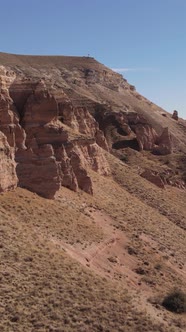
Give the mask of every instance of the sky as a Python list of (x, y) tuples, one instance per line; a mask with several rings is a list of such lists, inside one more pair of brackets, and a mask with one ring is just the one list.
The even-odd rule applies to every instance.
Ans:
[(80, 55), (85, 56), (89, 54), (97, 60), (112, 69), (122, 74), (130, 84), (135, 85), (137, 91), (167, 111), (172, 113), (176, 109), (181, 117), (186, 118), (186, 0), (51, 0), (0, 0), (0, 52), (20, 54), (61, 55)]

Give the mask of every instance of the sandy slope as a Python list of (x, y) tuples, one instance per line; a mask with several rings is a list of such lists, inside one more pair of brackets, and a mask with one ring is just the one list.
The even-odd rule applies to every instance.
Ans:
[[(136, 179), (133, 172), (129, 170), (134, 192), (130, 193), (127, 187), (120, 185), (111, 178), (100, 177), (95, 172), (91, 174), (94, 181), (94, 197), (81, 192), (75, 193), (64, 187), (54, 201), (47, 200), (22, 189), (2, 194), (0, 198), (1, 208), (0, 212), (1, 218), (1, 305), (1, 331), (141, 331), (184, 331), (186, 324), (184, 315), (179, 316), (171, 313), (162, 308), (161, 301), (164, 295), (175, 286), (185, 290), (186, 284), (186, 276), (185, 259), (186, 255), (185, 238), (185, 231), (169, 217), (164, 215), (156, 208), (150, 205), (145, 195), (150, 190), (148, 182), (140, 178), (141, 193), (135, 185)], [(172, 201), (177, 204), (177, 216), (183, 217), (183, 206), (184, 198), (179, 200), (183, 193), (178, 189), (167, 188), (168, 199), (163, 198), (167, 208), (171, 207)], [(153, 204), (158, 203), (163, 194), (161, 190), (150, 184), (153, 195)], [(115, 163), (115, 173), (119, 174)], [(129, 173), (124, 175), (129, 177)]]

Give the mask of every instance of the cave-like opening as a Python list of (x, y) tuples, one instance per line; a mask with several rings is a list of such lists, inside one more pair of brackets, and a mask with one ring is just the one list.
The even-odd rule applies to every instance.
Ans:
[(138, 142), (136, 138), (134, 138), (130, 140), (123, 140), (115, 142), (112, 146), (112, 148), (117, 150), (125, 148), (131, 148), (137, 151), (139, 151), (140, 150)]

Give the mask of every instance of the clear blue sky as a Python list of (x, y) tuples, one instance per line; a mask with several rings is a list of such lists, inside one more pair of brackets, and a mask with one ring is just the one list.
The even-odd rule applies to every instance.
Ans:
[(0, 0), (1, 13), (0, 18), (0, 51), (21, 54), (85, 55), (89, 54), (108, 67), (118, 69), (130, 83), (135, 85), (138, 91), (149, 99), (170, 112), (177, 109), (181, 117), (186, 118), (186, 0)]

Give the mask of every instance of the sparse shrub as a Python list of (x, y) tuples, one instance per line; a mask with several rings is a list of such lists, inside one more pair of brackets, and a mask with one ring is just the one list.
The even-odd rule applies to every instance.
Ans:
[(127, 155), (122, 155), (120, 158), (120, 160), (126, 163), (130, 160), (129, 159)]
[(144, 269), (141, 267), (137, 267), (135, 270), (136, 273), (141, 275), (145, 275), (149, 273)]
[(180, 290), (175, 290), (173, 291), (165, 297), (162, 303), (163, 306), (170, 311), (177, 313), (185, 313), (186, 311), (186, 293)]
[(129, 246), (128, 249), (128, 254), (131, 255), (137, 255), (137, 251), (132, 247)]
[(117, 263), (118, 262), (117, 257), (116, 257), (110, 256), (112, 257), (108, 257), (108, 260), (112, 263)]
[(162, 264), (160, 263), (156, 263), (158, 264), (155, 264), (154, 268), (158, 271), (160, 271), (162, 268)]

